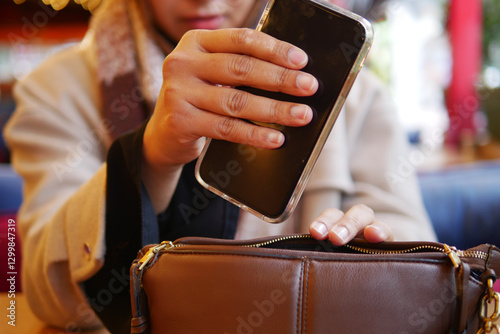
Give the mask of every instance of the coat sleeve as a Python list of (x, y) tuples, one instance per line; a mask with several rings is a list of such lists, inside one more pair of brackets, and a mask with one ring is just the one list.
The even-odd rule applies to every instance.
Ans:
[(417, 178), (417, 165), (408, 165), (408, 161), (413, 153), (410, 149), (392, 100), (384, 86), (370, 72), (364, 71), (360, 75), (356, 88), (351, 92), (346, 104), (347, 144), (349, 151), (349, 167), (353, 184), (353, 189), (343, 197), (344, 210), (358, 203), (366, 204), (374, 210), (376, 219), (390, 225), (394, 232), (395, 240), (436, 240), (435, 234), (423, 204)]
[[(238, 208), (219, 197), (207, 198), (202, 208), (194, 202), (203, 190), (194, 177), (194, 161), (184, 167), (171, 201), (160, 224), (141, 178), (142, 140), (146, 122), (133, 131), (119, 137), (111, 143), (109, 139), (109, 125), (100, 117), (98, 98), (94, 76), (77, 49), (73, 48), (55, 56), (16, 86), (15, 93), (17, 109), (6, 130), (6, 138), (11, 149), (14, 168), (24, 178), (24, 199), (17, 220), (25, 259), (22, 270), (23, 288), (34, 313), (48, 324), (71, 331), (89, 329), (104, 325), (113, 333), (128, 333), (130, 329), (129, 269), (132, 262), (143, 245), (159, 242), (160, 236), (175, 238), (188, 235), (233, 238), (239, 212)], [(190, 210), (188, 215), (183, 208)]]
[[(106, 313), (110, 306), (120, 305), (124, 311), (119, 319), (128, 333), (130, 322), (127, 316), (130, 311), (129, 278), (129, 266), (143, 244), (158, 242), (157, 217), (140, 179), (142, 140), (145, 123), (136, 130), (117, 139), (110, 145), (108, 124), (103, 121), (97, 108), (98, 96), (92, 72), (78, 48), (71, 48), (58, 54), (17, 84), (15, 90), (16, 110), (5, 131), (7, 141), (12, 153), (12, 164), (24, 181), (24, 199), (17, 217), (24, 259), (22, 271), (23, 290), (35, 315), (48, 324), (71, 331), (102, 327), (102, 319), (110, 319)], [(147, 233), (142, 233), (141, 226), (148, 226)], [(119, 324), (116, 316), (111, 322)]]
[(70, 329), (99, 327), (101, 323), (89, 306), (79, 284), (93, 275), (101, 268), (105, 252), (104, 233), (104, 215), (106, 179), (106, 127), (101, 121), (95, 106), (97, 92), (92, 89), (92, 77), (75, 48), (70, 48), (55, 56), (17, 84), (15, 88), (16, 110), (5, 130), (5, 136), (12, 154), (12, 164), (24, 181), (23, 202), (17, 217), (22, 248), (23, 260), (22, 277), (23, 290), (35, 315), (50, 325)]

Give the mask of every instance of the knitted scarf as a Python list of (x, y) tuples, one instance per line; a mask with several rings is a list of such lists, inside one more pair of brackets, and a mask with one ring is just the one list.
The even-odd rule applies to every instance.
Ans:
[(125, 0), (107, 0), (102, 3), (98, 11), (91, 19), (88, 36), (94, 38), (97, 67), (97, 74), (100, 87), (103, 119), (110, 133), (111, 139), (115, 139), (122, 134), (134, 129), (140, 124), (151, 114), (162, 83), (162, 65), (164, 58), (174, 47), (166, 41), (159, 38), (158, 33), (154, 30), (147, 6), (147, 1)]
[[(95, 39), (97, 62), (97, 71), (101, 94), (102, 104), (102, 115), (104, 123), (108, 128), (112, 139), (116, 139), (120, 135), (134, 129), (144, 121), (152, 112), (162, 84), (162, 65), (165, 57), (174, 49), (174, 45), (161, 35), (154, 26), (151, 12), (147, 0), (106, 0), (100, 6), (98, 11), (92, 18), (89, 29), (89, 35)], [(253, 26), (262, 8), (264, 1), (257, 0), (245, 26)]]

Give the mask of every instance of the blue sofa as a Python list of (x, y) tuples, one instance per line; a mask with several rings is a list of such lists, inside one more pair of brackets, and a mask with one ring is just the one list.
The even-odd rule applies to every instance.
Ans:
[(0, 163), (0, 214), (16, 213), (16, 212), (20, 205), (22, 200), (22, 181), (20, 177), (14, 172), (9, 164), (5, 163)]
[(440, 241), (464, 249), (484, 243), (491, 243), (500, 246), (500, 160), (495, 160), (454, 166), (437, 171), (419, 174), (419, 179), (425, 205)]
[[(419, 179), (425, 205), (440, 241), (464, 249), (483, 243), (492, 243), (500, 246), (500, 160), (452, 167), (436, 171), (419, 174)], [(8, 164), (0, 164), (0, 216), (14, 215), (22, 200), (21, 180)], [(1, 233), (6, 230), (2, 228)]]
[[(9, 164), (0, 163), (0, 168), (0, 269), (2, 273), (12, 272), (15, 271), (20, 275), (20, 271), (22, 258), (19, 239), (17, 234), (18, 229), (15, 224), (14, 238), (9, 228), (9, 220), (12, 219), (15, 221), (17, 211), (21, 203), (22, 197), (22, 182), (19, 176), (13, 172)], [(8, 246), (11, 241), (15, 243), (14, 249), (15, 249), (14, 270), (9, 267), (8, 258)], [(0, 292), (9, 291), (8, 282), (4, 279), (0, 281)]]

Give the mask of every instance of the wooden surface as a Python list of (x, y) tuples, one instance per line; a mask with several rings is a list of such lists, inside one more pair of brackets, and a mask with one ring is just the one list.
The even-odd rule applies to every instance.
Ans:
[[(52, 328), (47, 326), (37, 318), (35, 316), (32, 312), (27, 303), (26, 296), (21, 293), (16, 293), (14, 298), (9, 298), (8, 293), (0, 293), (0, 334), (67, 334), (68, 332), (63, 329)], [(10, 305), (10, 300), (15, 300), (15, 326), (9, 325), (8, 321), (11, 321), (8, 316), (10, 311), (7, 309)], [(95, 331), (81, 332), (87, 334), (108, 334), (110, 333), (104, 329)]]

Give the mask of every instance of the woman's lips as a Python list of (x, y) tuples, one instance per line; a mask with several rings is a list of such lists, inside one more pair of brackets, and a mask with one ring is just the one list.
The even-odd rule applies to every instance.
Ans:
[(200, 16), (196, 17), (186, 18), (185, 21), (190, 28), (191, 29), (205, 29), (212, 30), (220, 28), (225, 19), (225, 15), (212, 15), (208, 16)]

